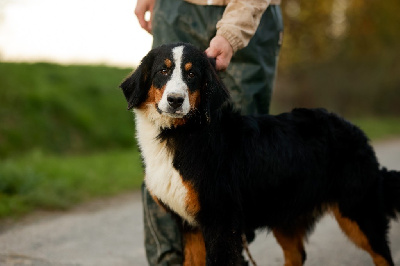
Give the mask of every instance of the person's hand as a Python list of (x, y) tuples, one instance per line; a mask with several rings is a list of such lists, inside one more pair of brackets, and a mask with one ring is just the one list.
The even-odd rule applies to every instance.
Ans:
[[(137, 17), (141, 27), (151, 34), (152, 28), (152, 20), (153, 10), (155, 3), (156, 0), (137, 0), (137, 4), (135, 10), (135, 14)], [(148, 10), (150, 13), (150, 17), (149, 21), (145, 20), (145, 14)]]
[(208, 57), (217, 59), (216, 60), (216, 69), (219, 71), (225, 71), (228, 66), (230, 62), (233, 55), (233, 49), (229, 42), (223, 37), (218, 35), (217, 34), (210, 42), (210, 46), (206, 49), (205, 53), (206, 53)]

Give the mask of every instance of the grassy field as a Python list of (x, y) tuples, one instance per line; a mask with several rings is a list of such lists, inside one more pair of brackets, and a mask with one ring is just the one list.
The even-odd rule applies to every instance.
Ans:
[(46, 152), (62, 154), (68, 153), (72, 154), (132, 146), (132, 138), (134, 129), (132, 113), (126, 110), (127, 105), (124, 96), (118, 87), (123, 78), (129, 74), (130, 70), (98, 66), (64, 66), (44, 63), (26, 64), (0, 63), (0, 158), (16, 154), (20, 154), (38, 148)]
[(64, 209), (90, 198), (113, 195), (138, 188), (143, 179), (141, 165), (134, 138), (133, 114), (126, 110), (126, 101), (118, 86), (131, 70), (98, 66), (65, 66), (45, 63), (29, 64), (0, 63), (0, 217), (17, 216), (35, 209)]
[[(63, 66), (43, 63), (35, 64), (22, 64), (0, 63), (0, 218), (12, 216), (16, 217), (37, 209), (66, 209), (78, 203), (98, 197), (110, 196), (138, 189), (143, 180), (143, 173), (140, 158), (134, 139), (134, 126), (132, 113), (126, 110), (126, 102), (118, 86), (122, 79), (129, 74), (130, 70), (98, 66)], [(373, 140), (400, 136), (400, 117), (368, 117), (364, 118), (350, 119), (366, 131)]]
[(351, 119), (349, 120), (358, 126), (365, 131), (368, 137), (372, 140), (380, 140), (394, 138), (400, 138), (400, 117), (390, 116), (385, 117), (369, 117), (359, 118), (361, 117)]
[(0, 217), (18, 216), (36, 209), (45, 209), (49, 210), (60, 209), (66, 209), (78, 203), (97, 197), (111, 196), (140, 188), (143, 178), (140, 156), (136, 149), (131, 150), (112, 150), (84, 155), (52, 155), (44, 154), (40, 151), (33, 151), (19, 157), (6, 159), (0, 163)]

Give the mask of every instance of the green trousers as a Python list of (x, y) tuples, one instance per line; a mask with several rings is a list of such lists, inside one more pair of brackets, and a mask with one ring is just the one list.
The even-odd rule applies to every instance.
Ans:
[[(221, 78), (230, 92), (235, 105), (242, 110), (242, 114), (264, 114), (269, 112), (270, 101), (274, 83), (283, 29), (281, 11), (279, 6), (270, 6), (263, 15), (259, 27), (247, 47), (240, 50), (234, 55), (228, 68), (225, 72), (220, 73)], [(153, 13), (153, 47), (168, 43), (181, 42), (190, 43), (204, 50), (208, 47), (210, 40), (216, 35), (216, 24), (221, 18), (225, 8), (220, 6), (201, 6), (188, 3), (182, 0), (157, 0)], [(181, 265), (183, 260), (182, 237), (178, 226), (171, 216), (155, 203), (143, 184), (142, 190), (144, 217), (145, 247), (149, 265)]]

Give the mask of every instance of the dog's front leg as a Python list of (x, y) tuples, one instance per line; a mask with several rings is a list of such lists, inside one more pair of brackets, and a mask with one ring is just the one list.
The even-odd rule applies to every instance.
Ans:
[(206, 265), (209, 266), (219, 265), (217, 266), (226, 265), (238, 265), (240, 259), (242, 248), (241, 235), (241, 231), (238, 226), (232, 226), (232, 224), (219, 224), (217, 222), (203, 228), (203, 232), (206, 250)]
[(183, 266), (206, 266), (206, 253), (204, 240), (202, 232), (199, 228), (184, 228), (183, 236), (184, 252), (184, 261)]

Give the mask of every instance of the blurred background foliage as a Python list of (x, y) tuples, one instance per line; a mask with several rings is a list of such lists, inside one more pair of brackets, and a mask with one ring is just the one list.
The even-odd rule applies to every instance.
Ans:
[[(89, 198), (113, 195), (138, 188), (143, 177), (140, 157), (135, 145), (133, 114), (126, 110), (126, 102), (118, 86), (122, 79), (130, 73), (131, 69), (101, 66), (65, 66), (47, 63), (4, 63), (0, 64), (0, 218), (22, 214), (38, 208), (45, 209), (64, 209)], [(331, 111), (339, 113), (359, 125), (374, 139), (400, 135), (400, 0), (377, 1), (373, 0), (328, 0), (320, 1), (282, 0), (282, 7), (285, 25), (284, 40), (280, 55), (278, 77), (272, 103), (272, 113), (288, 111), (295, 107), (324, 107)]]
[(279, 111), (296, 106), (312, 107), (322, 106), (346, 116), (363, 116), (368, 115), (391, 116), (398, 116), (400, 112), (400, 38), (399, 30), (400, 20), (400, 1), (392, 0), (383, 1), (367, 0), (331, 0), (319, 1), (283, 0), (282, 5), (285, 27), (283, 46), (281, 50), (277, 85), (273, 101), (274, 108)]

